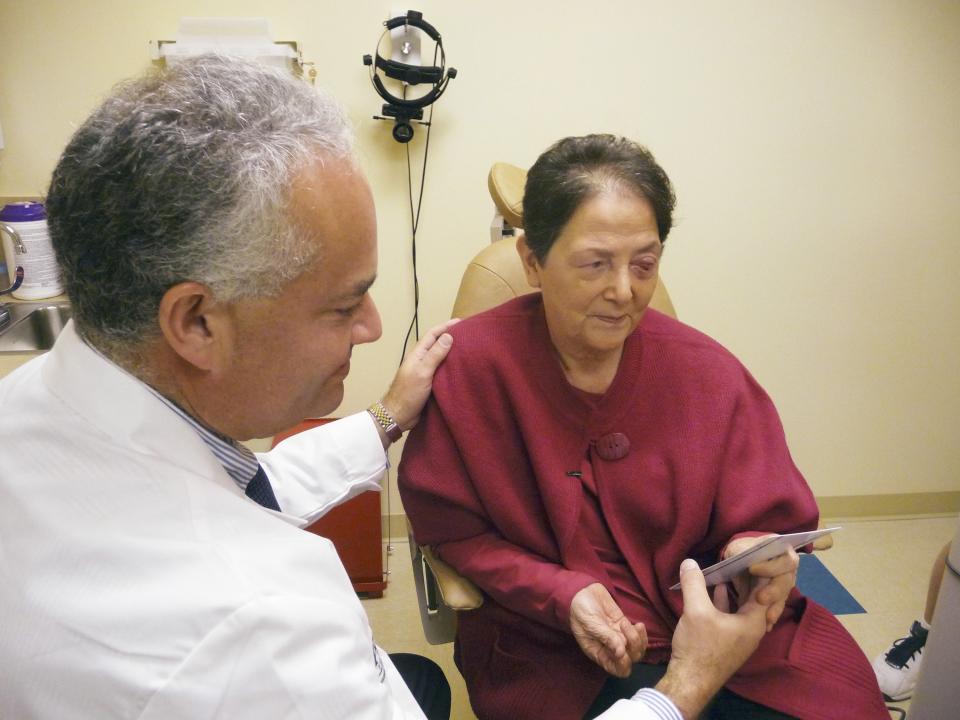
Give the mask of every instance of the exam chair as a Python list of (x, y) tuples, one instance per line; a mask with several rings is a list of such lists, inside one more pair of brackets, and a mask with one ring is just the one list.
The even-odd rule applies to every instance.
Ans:
[[(535, 292), (528, 284), (516, 247), (516, 239), (510, 232), (523, 230), (522, 201), (526, 176), (525, 170), (506, 163), (495, 163), (488, 174), (488, 187), (498, 215), (504, 221), (494, 223), (505, 236), (495, 240), (476, 254), (464, 271), (451, 316), (465, 318), (524, 294)], [(453, 641), (456, 630), (456, 613), (477, 609), (483, 604), (483, 594), (475, 585), (437, 557), (429, 547), (417, 544), (408, 521), (408, 535), (422, 622), (427, 640), (430, 644), (440, 644)], [(661, 279), (650, 302), (651, 307), (676, 319), (676, 311)], [(814, 542), (815, 549), (826, 549), (833, 544), (829, 535)]]

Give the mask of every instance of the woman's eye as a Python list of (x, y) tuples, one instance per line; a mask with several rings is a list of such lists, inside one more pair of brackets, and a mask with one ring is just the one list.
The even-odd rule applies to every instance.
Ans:
[(644, 258), (633, 263), (633, 266), (637, 272), (643, 275), (647, 275), (655, 271), (657, 267), (657, 260), (654, 258)]

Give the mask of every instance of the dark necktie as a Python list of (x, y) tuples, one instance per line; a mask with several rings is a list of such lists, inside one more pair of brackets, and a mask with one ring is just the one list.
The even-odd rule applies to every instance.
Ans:
[(258, 469), (256, 474), (247, 485), (245, 493), (250, 498), (259, 504), (269, 509), (280, 511), (280, 508), (268, 479), (262, 467), (258, 465)]

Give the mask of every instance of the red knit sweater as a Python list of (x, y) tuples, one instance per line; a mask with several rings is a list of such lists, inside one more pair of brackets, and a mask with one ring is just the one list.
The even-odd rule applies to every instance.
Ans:
[[(735, 357), (706, 336), (650, 309), (635, 332), (626, 342), (617, 375), (603, 398), (591, 407), (567, 382), (552, 351), (539, 294), (531, 294), (457, 324), (453, 349), (435, 377), (433, 398), (407, 441), (399, 471), (400, 491), (418, 541), (435, 546), (441, 556), (489, 596), (480, 610), (460, 614), (456, 656), (477, 715), (485, 720), (543, 717), (579, 720), (605, 680), (605, 673), (581, 652), (569, 631), (569, 606), (576, 592), (597, 580), (616, 592), (580, 521), (583, 488), (575, 473), (590, 464), (608, 527), (648, 603), (650, 646), (645, 662), (668, 660), (670, 636), (683, 607), (680, 592), (670, 591), (685, 556), (712, 564), (726, 543), (742, 532), (792, 532), (816, 527), (818, 514), (811, 492), (790, 458), (780, 421), (769, 398)], [(795, 592), (781, 620), (728, 688), (752, 700), (801, 718), (888, 718), (872, 670), (858, 646), (829, 612)], [(596, 443), (613, 433), (625, 434), (631, 447), (621, 460), (603, 460)]]

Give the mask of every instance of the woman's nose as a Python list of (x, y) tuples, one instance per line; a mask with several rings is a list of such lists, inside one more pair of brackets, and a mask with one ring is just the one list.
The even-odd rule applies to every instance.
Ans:
[(610, 283), (608, 287), (608, 298), (622, 303), (630, 300), (632, 296), (632, 279), (629, 267), (624, 268), (615, 268), (610, 279)]
[(354, 345), (372, 342), (378, 339), (382, 334), (382, 327), (380, 315), (372, 298), (369, 294), (365, 297), (358, 319), (353, 328), (353, 336), (352, 340)]

